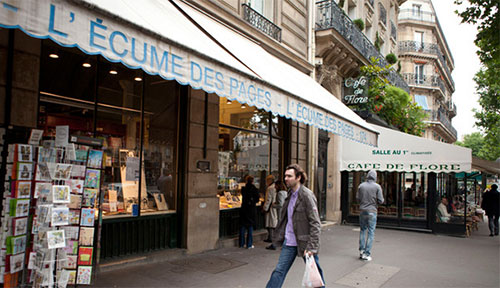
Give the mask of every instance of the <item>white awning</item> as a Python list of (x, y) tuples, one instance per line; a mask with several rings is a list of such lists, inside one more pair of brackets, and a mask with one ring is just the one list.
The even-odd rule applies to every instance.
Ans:
[(271, 55), (256, 43), (181, 2), (174, 2), (191, 17), (186, 17), (171, 1), (125, 0), (104, 1), (94, 0), (71, 1), (55, 0), (5, 0), (0, 7), (0, 26), (8, 28), (19, 28), (32, 37), (49, 38), (65, 47), (77, 47), (87, 54), (99, 54), (112, 62), (120, 62), (133, 69), (141, 68), (147, 73), (171, 80), (231, 99), (323, 129), (352, 140), (373, 146), (377, 146), (377, 131), (307, 75)]
[(342, 152), (341, 171), (367, 171), (372, 169), (380, 171), (419, 172), (443, 172), (447, 173), (452, 172), (471, 172), (472, 155), (471, 149), (444, 143), (407, 134), (382, 127), (373, 125), (380, 132), (378, 146), (377, 148), (367, 146), (342, 139)]

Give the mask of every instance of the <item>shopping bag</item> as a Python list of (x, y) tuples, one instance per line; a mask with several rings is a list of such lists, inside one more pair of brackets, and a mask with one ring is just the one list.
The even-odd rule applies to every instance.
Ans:
[(302, 282), (302, 287), (309, 288), (320, 287), (324, 286), (324, 283), (322, 279), (320, 274), (313, 256), (307, 255), (306, 256), (306, 265)]

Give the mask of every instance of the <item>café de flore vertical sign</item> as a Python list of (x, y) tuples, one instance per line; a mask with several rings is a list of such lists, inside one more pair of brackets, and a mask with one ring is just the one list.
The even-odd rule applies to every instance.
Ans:
[(368, 92), (368, 80), (366, 76), (362, 76), (357, 78), (347, 78), (344, 82), (344, 88), (343, 86), (344, 91), (342, 100), (344, 104), (349, 105), (357, 105), (367, 103), (368, 99), (367, 90)]

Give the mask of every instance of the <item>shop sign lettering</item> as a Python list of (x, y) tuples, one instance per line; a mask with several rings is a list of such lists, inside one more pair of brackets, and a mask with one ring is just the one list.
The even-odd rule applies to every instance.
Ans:
[(460, 171), (461, 164), (448, 164), (426, 163), (370, 163), (348, 163), (347, 166), (348, 169), (357, 170), (372, 170), (370, 169), (385, 171), (385, 170), (394, 171), (419, 171), (428, 172), (451, 171)]
[(345, 96), (343, 98), (343, 102), (347, 105), (353, 105), (367, 103), (368, 97), (366, 94), (368, 82), (367, 78), (364, 75), (356, 79), (349, 78), (344, 81), (344, 92)]

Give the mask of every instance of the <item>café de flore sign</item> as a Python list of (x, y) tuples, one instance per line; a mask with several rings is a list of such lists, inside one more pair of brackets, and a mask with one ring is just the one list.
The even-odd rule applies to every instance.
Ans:
[(368, 80), (366, 76), (362, 76), (357, 78), (347, 78), (344, 82), (344, 91), (342, 100), (344, 104), (349, 105), (357, 105), (367, 103), (368, 99), (367, 93), (368, 89)]

